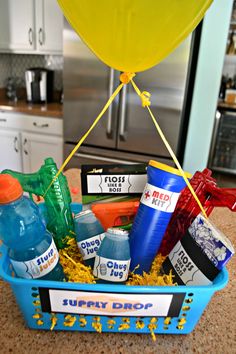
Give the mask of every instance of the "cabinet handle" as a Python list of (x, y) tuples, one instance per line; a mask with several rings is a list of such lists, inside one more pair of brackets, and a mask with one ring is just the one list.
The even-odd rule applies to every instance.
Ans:
[(40, 28), (38, 33), (39, 43), (41, 46), (42, 46), (44, 42), (43, 30), (44, 29)]
[(19, 153), (17, 152), (19, 152), (18, 143), (18, 139), (16, 136), (14, 139), (14, 148), (15, 152)]
[(23, 150), (26, 156), (27, 154), (28, 156), (28, 151), (26, 149), (27, 140), (25, 137), (23, 144)]
[(42, 125), (35, 123), (37, 122), (33, 122), (33, 125), (36, 127), (40, 128), (44, 128), (49, 127), (49, 124), (45, 123), (47, 124), (40, 124)]
[(2, 119), (1, 117), (0, 122), (7, 122), (7, 119), (3, 118)]
[(28, 33), (28, 37), (30, 45), (34, 44), (33, 43), (33, 32), (32, 28), (29, 28)]

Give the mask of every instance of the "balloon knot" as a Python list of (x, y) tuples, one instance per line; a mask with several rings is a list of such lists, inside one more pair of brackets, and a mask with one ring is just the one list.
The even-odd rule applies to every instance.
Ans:
[(145, 91), (144, 91), (140, 93), (140, 98), (142, 103), (142, 107), (146, 107), (151, 105), (151, 101), (150, 100), (151, 94), (149, 92)]
[(124, 84), (128, 84), (130, 81), (135, 75), (135, 73), (125, 72), (121, 74), (120, 77), (120, 81)]

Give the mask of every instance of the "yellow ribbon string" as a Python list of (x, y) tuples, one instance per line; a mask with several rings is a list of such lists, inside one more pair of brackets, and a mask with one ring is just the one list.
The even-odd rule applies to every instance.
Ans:
[(207, 218), (206, 212), (205, 211), (201, 203), (192, 187), (187, 178), (180, 164), (171, 147), (165, 137), (160, 127), (149, 106), (150, 106), (151, 103), (149, 99), (151, 95), (145, 91), (141, 92), (137, 86), (134, 82), (132, 78), (131, 77), (131, 82), (134, 89), (138, 95), (141, 99), (143, 108), (144, 107), (146, 107), (149, 113), (158, 132), (160, 136), (168, 151), (176, 165), (181, 174), (189, 189), (201, 210), (204, 216)]
[(79, 141), (77, 144), (66, 159), (65, 160), (55, 176), (49, 185), (43, 197), (45, 197), (45, 196), (52, 185), (63, 170), (76, 152), (90, 133), (91, 132), (102, 117), (115, 98), (123, 87), (125, 83), (123, 81), (116, 89), (108, 100), (100, 113), (96, 118), (88, 130)]
[(145, 91), (141, 92), (133, 80), (135, 73), (126, 73), (121, 73), (120, 78), (121, 83), (116, 89), (108, 100), (100, 113), (96, 118), (88, 130), (79, 141), (75, 147), (66, 159), (49, 185), (44, 195), (45, 196), (52, 185), (66, 166), (76, 152), (90, 133), (92, 131), (104, 114), (113, 101), (125, 84), (131, 82), (134, 89), (140, 98), (142, 103), (142, 106), (147, 108), (148, 111), (159, 134), (161, 138), (172, 158), (180, 172), (189, 189), (200, 208), (204, 216), (207, 218), (206, 213), (200, 201), (194, 191), (179, 163), (171, 147), (165, 137), (159, 125), (150, 108), (151, 103), (150, 99), (151, 95), (149, 92)]

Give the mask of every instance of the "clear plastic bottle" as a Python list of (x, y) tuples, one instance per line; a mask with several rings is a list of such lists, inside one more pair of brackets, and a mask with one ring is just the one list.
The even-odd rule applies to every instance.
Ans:
[(53, 236), (58, 249), (65, 248), (67, 244), (68, 237), (72, 237), (74, 230), (74, 224), (71, 209), (71, 197), (66, 177), (61, 173), (57, 178), (49, 189), (48, 188), (50, 183), (55, 177), (58, 171), (57, 165), (52, 158), (46, 158), (44, 163), (38, 171), (34, 173), (26, 174), (9, 170), (2, 171), (2, 173), (11, 175), (19, 181), (24, 191), (35, 194), (35, 195), (44, 197), (45, 207), (47, 214), (47, 228)]
[(128, 232), (122, 229), (116, 228), (108, 228), (104, 238), (96, 256), (94, 266), (93, 274), (104, 282), (108, 282), (123, 283), (127, 280), (128, 276), (129, 269), (130, 263), (130, 250), (128, 236)]
[(62, 281), (65, 279), (62, 267), (59, 262), (59, 255), (51, 234), (46, 229), (46, 227), (41, 217), (38, 206), (31, 200), (27, 197), (23, 195), (23, 190), (18, 180), (7, 174), (0, 174), (0, 237), (5, 245), (9, 248), (8, 254), (12, 265), (17, 276), (22, 278), (35, 279), (40, 279)]
[(81, 212), (76, 215), (74, 220), (76, 236), (78, 247), (82, 255), (84, 261), (86, 265), (93, 267), (96, 254), (98, 250), (105, 235), (104, 229), (99, 221), (91, 210), (86, 210)]

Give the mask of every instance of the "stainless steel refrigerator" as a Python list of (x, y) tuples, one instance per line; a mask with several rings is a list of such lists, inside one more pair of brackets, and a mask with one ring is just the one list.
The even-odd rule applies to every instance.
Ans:
[[(106, 113), (68, 165), (70, 167), (78, 167), (82, 164), (89, 163), (119, 163), (146, 162), (151, 159), (170, 164), (173, 163), (163, 143), (160, 138), (146, 109), (142, 108), (140, 99), (134, 91), (131, 85), (127, 85), (115, 100)], [(96, 57), (85, 45), (65, 19), (63, 35), (64, 41), (64, 70), (63, 74), (64, 96), (64, 153), (66, 157), (90, 126), (103, 107), (108, 98), (119, 84), (119, 77), (120, 73), (108, 67), (100, 61)], [(135, 81), (141, 91), (145, 90), (151, 92), (151, 108), (172, 148), (181, 162), (183, 157), (193, 85), (196, 68), (198, 50), (201, 30), (199, 26), (195, 32), (190, 36), (171, 54), (161, 63), (147, 71), (137, 74)]]

